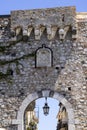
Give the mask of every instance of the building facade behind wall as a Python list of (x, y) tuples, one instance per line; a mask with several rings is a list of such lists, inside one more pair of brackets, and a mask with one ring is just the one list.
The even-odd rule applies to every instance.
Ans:
[(7, 130), (19, 130), (18, 127), (19, 122), (13, 122), (17, 119), (19, 110), (21, 105), (28, 95), (37, 92), (39, 96), (37, 97), (43, 97), (42, 90), (49, 90), (53, 93), (48, 95), (52, 97), (55, 92), (59, 94), (65, 98), (71, 105), (74, 113), (74, 120), (75, 130), (87, 130), (87, 13), (77, 13), (75, 7), (60, 7), (58, 8), (44, 9), (30, 10), (26, 10), (12, 11), (10, 15), (6, 15), (0, 16), (0, 128), (4, 128)]

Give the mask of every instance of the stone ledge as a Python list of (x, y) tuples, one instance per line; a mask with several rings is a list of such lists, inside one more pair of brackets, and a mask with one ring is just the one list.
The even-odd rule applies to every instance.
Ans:
[(87, 21), (87, 12), (82, 12), (78, 13), (77, 11), (76, 16), (77, 22), (82, 21), (84, 22)]
[(71, 124), (68, 124), (68, 129), (71, 130), (75, 130), (75, 125)]
[(17, 125), (21, 124), (21, 120), (15, 119), (13, 119), (12, 122), (13, 125)]

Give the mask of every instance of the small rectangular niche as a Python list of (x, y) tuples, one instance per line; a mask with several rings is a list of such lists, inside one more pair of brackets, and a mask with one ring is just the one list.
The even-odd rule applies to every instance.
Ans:
[(52, 67), (53, 65), (53, 55), (52, 50), (44, 45), (41, 46), (43, 47), (38, 48), (36, 52), (36, 67)]

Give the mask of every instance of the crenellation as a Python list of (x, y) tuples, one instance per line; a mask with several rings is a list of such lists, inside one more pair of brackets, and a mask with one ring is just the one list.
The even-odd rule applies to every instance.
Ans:
[[(54, 37), (57, 31), (57, 29), (63, 27), (61, 28), (66, 28), (66, 26), (72, 26), (74, 29), (75, 23), (74, 25), (75, 21), (74, 18), (76, 14), (75, 12), (75, 8), (73, 7), (68, 8), (70, 7), (61, 8), (63, 7), (59, 8), (51, 9), (44, 9), (44, 11), (40, 10), (33, 10), (27, 11), (29, 10), (21, 11), (22, 10), (18, 11), (12, 11), (11, 14), (11, 29), (13, 30), (18, 26), (20, 26), (22, 29), (24, 33), (26, 29), (26, 34), (27, 36), (27, 31), (29, 31), (29, 29), (31, 33), (31, 28), (30, 29), (27, 27), (32, 26), (34, 28), (35, 38), (36, 40), (40, 40), (41, 34), (44, 32), (42, 31), (41, 33), (41, 26), (45, 27), (47, 29), (48, 39), (50, 40), (54, 39)], [(28, 36), (30, 36), (30, 33), (28, 33)], [(44, 15), (44, 16), (42, 15), (43, 13)], [(55, 15), (54, 13), (55, 11)]]
[(26, 105), (37, 98), (46, 96), (50, 97), (50, 93), (52, 92), (51, 97), (56, 99), (63, 103), (65, 106), (69, 116), (68, 126), (68, 130), (87, 130), (87, 108), (86, 110), (87, 104), (87, 41), (87, 16), (86, 18), (87, 13), (76, 13), (75, 7), (60, 7), (58, 8), (44, 9), (26, 10), (12, 11), (10, 15), (0, 16), (0, 128), (6, 128), (6, 130), (24, 130), (24, 124), (20, 122), (24, 122), (22, 118), (19, 119), (19, 117), (23, 117), (24, 109)]

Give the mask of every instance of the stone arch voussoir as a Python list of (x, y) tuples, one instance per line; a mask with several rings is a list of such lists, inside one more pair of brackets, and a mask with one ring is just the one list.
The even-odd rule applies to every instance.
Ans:
[(24, 130), (24, 120), (23, 122), (24, 113), (27, 107), (32, 101), (37, 99), (41, 97), (51, 97), (56, 99), (63, 104), (66, 108), (68, 115), (68, 130), (75, 130), (75, 126), (74, 113), (72, 106), (64, 97), (65, 96), (60, 95), (58, 92), (54, 92), (50, 90), (43, 90), (39, 92), (35, 92), (28, 95), (23, 101), (18, 111), (17, 119), (12, 120), (12, 124), (14, 124), (18, 125), (18, 130)]

